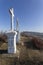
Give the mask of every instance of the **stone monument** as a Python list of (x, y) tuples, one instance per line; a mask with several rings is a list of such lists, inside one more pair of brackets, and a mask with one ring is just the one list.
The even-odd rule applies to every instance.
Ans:
[(16, 53), (16, 39), (17, 31), (14, 31), (14, 11), (12, 7), (9, 11), (10, 12), (11, 20), (11, 30), (7, 31), (8, 41), (8, 53)]

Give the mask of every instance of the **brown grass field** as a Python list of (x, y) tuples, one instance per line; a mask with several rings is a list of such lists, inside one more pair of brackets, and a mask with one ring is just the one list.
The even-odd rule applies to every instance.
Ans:
[[(6, 42), (7, 41), (7, 38), (4, 37), (4, 38), (2, 36), (0, 38), (1, 41), (0, 41), (0, 65), (43, 65), (43, 40), (37, 37), (32, 37), (32, 36), (21, 36), (21, 38), (19, 43), (17, 43), (17, 53), (16, 54), (9, 54), (7, 53), (7, 48), (8, 46), (7, 46), (7, 42)], [(5, 38), (5, 39), (4, 39)]]

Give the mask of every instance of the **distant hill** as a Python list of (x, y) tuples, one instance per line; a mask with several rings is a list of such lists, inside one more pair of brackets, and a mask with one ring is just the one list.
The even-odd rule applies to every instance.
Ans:
[(24, 36), (24, 35), (27, 36), (34, 36), (38, 37), (43, 38), (43, 33), (36, 32), (32, 32), (25, 31), (21, 32), (21, 35)]

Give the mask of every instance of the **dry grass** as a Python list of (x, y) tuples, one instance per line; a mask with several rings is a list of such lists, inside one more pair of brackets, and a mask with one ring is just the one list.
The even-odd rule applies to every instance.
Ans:
[[(43, 51), (41, 50), (34, 49), (30, 48), (27, 48), (26, 45), (22, 45), (22, 41), (24, 44), (24, 40), (26, 43), (28, 41), (27, 45), (28, 44), (30, 43), (28, 42), (32, 40), (32, 37), (21, 37), (20, 43), (18, 44), (17, 45), (17, 53), (15, 54), (0, 54), (0, 65), (43, 65)], [(0, 45), (0, 49), (7, 49), (7, 47), (6, 43), (2, 43), (4, 44)], [(31, 44), (31, 46), (32, 46), (32, 45)]]

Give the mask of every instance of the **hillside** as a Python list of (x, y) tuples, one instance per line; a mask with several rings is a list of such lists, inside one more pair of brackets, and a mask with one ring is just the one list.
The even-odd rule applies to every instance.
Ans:
[[(21, 42), (17, 43), (17, 53), (15, 54), (8, 54), (7, 52), (3, 53), (5, 52), (3, 51), (2, 55), (0, 52), (0, 65), (43, 65), (43, 40), (37, 36), (28, 35), (28, 36), (24, 34), (20, 36), (21, 38), (20, 37), (20, 41)], [(4, 42), (0, 41), (3, 43), (0, 43), (0, 50), (4, 50), (6, 51), (7, 49), (7, 42), (3, 41)], [(1, 36), (2, 37), (1, 39), (1, 41), (3, 37)]]
[(25, 31), (21, 32), (21, 35), (24, 36), (24, 35), (27, 36), (34, 36), (38, 37), (43, 38), (43, 33), (36, 32), (32, 32)]
[[(24, 45), (26, 43), (27, 46), (29, 46), (29, 47), (31, 46), (32, 47), (33, 46), (34, 48), (37, 48), (37, 49), (43, 49), (43, 33), (37, 33), (37, 32), (21, 32), (21, 41), (24, 42)], [(30, 46), (29, 46), (30, 43)]]

